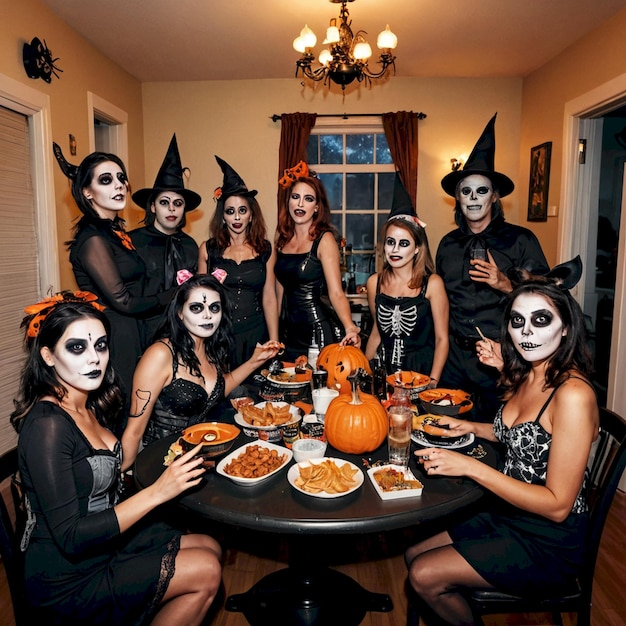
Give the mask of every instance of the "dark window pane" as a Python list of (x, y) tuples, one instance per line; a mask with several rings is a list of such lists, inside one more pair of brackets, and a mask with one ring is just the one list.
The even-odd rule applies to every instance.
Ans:
[(343, 164), (343, 135), (319, 135), (320, 141), (320, 164)]
[(378, 173), (378, 210), (391, 210), (395, 173), (390, 172), (388, 173)]
[(385, 134), (383, 133), (381, 134), (376, 134), (376, 163), (381, 164), (389, 164), (393, 163), (393, 161), (389, 149)]
[(307, 146), (307, 163), (311, 165), (312, 164), (319, 164), (319, 136), (311, 134), (309, 138)]
[(331, 216), (331, 222), (336, 229), (339, 234), (340, 237), (343, 236), (342, 229), (342, 216), (341, 212), (333, 212)]
[(352, 211), (361, 210), (372, 210), (374, 207), (374, 173), (353, 173), (346, 175), (346, 210)]
[(374, 250), (374, 214), (356, 215), (348, 214), (346, 217), (346, 235), (347, 243), (352, 245), (354, 250)]
[(373, 163), (374, 136), (370, 134), (359, 134), (353, 135), (346, 135), (346, 163), (353, 164), (369, 164)]
[(320, 174), (319, 177), (326, 190), (331, 210), (336, 211), (342, 209), (342, 182), (343, 178), (341, 173), (335, 173), (331, 174)]

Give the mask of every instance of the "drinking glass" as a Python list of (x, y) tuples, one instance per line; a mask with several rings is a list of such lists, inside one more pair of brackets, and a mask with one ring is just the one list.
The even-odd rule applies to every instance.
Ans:
[(393, 405), (388, 408), (389, 427), (388, 436), (388, 443), (389, 463), (407, 468), (408, 465), (410, 452), (410, 440), (412, 421), (412, 411), (410, 407)]

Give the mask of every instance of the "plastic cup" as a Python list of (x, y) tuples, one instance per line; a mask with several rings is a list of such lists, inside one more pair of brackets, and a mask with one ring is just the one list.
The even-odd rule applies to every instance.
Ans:
[(330, 403), (334, 399), (339, 395), (339, 391), (335, 389), (331, 389), (327, 387), (323, 387), (318, 389), (314, 389), (312, 392), (312, 398), (314, 411), (320, 421), (324, 421), (325, 414)]

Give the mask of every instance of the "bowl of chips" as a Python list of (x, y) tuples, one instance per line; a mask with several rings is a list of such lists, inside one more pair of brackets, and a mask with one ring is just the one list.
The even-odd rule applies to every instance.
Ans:
[(418, 394), (420, 402), (424, 408), (428, 413), (434, 414), (454, 416), (464, 413), (472, 409), (473, 405), (470, 394), (464, 391), (457, 389), (434, 388), (422, 391)]
[(234, 418), (237, 425), (241, 427), (246, 436), (275, 443), (282, 441), (282, 430), (284, 426), (299, 422), (302, 416), (300, 408), (285, 402), (275, 402), (268, 401), (255, 404), (242, 404)]
[(304, 494), (320, 498), (335, 498), (345, 496), (355, 491), (363, 484), (364, 474), (357, 466), (350, 462), (342, 459), (326, 457), (322, 458), (315, 458), (292, 465), (288, 470), (287, 478), (292, 487)]
[(430, 382), (430, 377), (414, 371), (406, 370), (398, 370), (398, 371), (386, 377), (387, 384), (393, 387), (400, 387), (409, 390), (409, 393), (411, 400), (417, 400), (419, 393), (427, 388)]

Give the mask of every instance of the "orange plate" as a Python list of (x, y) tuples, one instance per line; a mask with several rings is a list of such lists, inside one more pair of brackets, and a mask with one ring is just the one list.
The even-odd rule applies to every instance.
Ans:
[[(417, 387), (426, 387), (430, 382), (430, 377), (420, 373), (412, 371), (400, 371), (401, 376), (402, 388), (413, 389)], [(396, 386), (396, 373), (389, 375), (386, 379), (388, 384), (392, 386)]]
[[(419, 398), (422, 402), (431, 403), (432, 407), (432, 402), (449, 395), (453, 404), (449, 406), (457, 406), (466, 400), (470, 403), (459, 408), (459, 413), (463, 413), (469, 411), (473, 406), (470, 393), (457, 389), (434, 388), (425, 390), (419, 393)], [(445, 409), (446, 405), (439, 408)]]
[[(182, 437), (186, 442), (196, 445), (201, 442), (206, 445), (215, 445), (222, 444), (235, 439), (240, 434), (240, 429), (233, 425), (224, 423), (212, 422), (207, 423), (201, 423), (193, 425), (183, 430)], [(215, 433), (216, 439), (204, 443), (201, 438), (207, 433)]]

